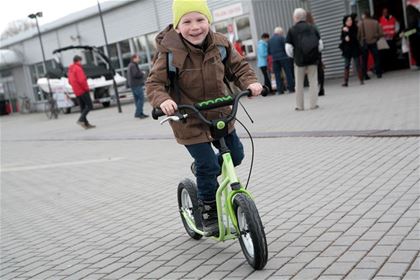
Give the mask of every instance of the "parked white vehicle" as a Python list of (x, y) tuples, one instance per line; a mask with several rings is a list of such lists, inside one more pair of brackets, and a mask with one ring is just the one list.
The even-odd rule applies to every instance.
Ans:
[[(70, 46), (63, 48), (54, 51), (56, 63), (59, 67), (48, 72), (46, 76), (37, 80), (37, 84), (41, 89), (43, 91), (49, 93), (51, 88), (52, 93), (64, 93), (69, 96), (75, 105), (78, 104), (77, 99), (68, 81), (67, 74), (67, 68), (63, 66), (58, 56), (61, 52), (73, 49), (85, 49), (93, 51), (104, 63), (108, 67), (93, 65), (83, 65), (84, 70), (87, 77), (87, 82), (89, 86), (92, 100), (95, 103), (100, 103), (105, 107), (109, 107), (114, 96), (111, 92), (114, 86), (114, 79), (117, 87), (126, 84), (126, 78), (117, 73), (111, 69), (108, 57), (95, 47), (87, 46)], [(70, 112), (71, 108), (67, 108), (67, 112)], [(123, 95), (125, 98), (126, 94)]]
[[(108, 93), (110, 89), (113, 85), (113, 80), (106, 80), (104, 76), (99, 77), (101, 78), (88, 78), (87, 80), (90, 90), (92, 100), (101, 103), (106, 107), (110, 105), (108, 104), (111, 100), (111, 94)], [(77, 99), (68, 81), (67, 77), (62, 77), (58, 79), (49, 78), (51, 89), (53, 93), (62, 92), (64, 91), (66, 93), (70, 96), (72, 100)], [(37, 85), (45, 92), (50, 93), (47, 78), (41, 78), (37, 80)], [(114, 77), (117, 86), (125, 85), (127, 79), (116, 73)], [(108, 92), (106, 95), (105, 92)]]

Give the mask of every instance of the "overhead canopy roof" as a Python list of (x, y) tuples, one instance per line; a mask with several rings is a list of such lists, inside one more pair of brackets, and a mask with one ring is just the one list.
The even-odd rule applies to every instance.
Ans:
[(22, 56), (21, 56), (14, 51), (13, 50), (5, 49), (0, 49), (0, 70), (16, 66), (21, 65), (23, 64), (23, 60)]

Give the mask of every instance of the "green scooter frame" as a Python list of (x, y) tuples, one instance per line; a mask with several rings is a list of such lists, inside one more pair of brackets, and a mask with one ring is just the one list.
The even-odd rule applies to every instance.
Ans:
[[(236, 194), (243, 193), (252, 199), (251, 193), (244, 188), (240, 183), (236, 173), (230, 153), (226, 153), (222, 155), (223, 161), (221, 179), (216, 195), (216, 201), (218, 217), (219, 232), (219, 236), (214, 238), (219, 241), (223, 241), (235, 239), (238, 237), (239, 229), (233, 206), (233, 200)], [(197, 228), (194, 221), (191, 218), (184, 210), (182, 214), (191, 229), (197, 233), (204, 236), (205, 232)], [(240, 184), (240, 189), (236, 190), (231, 190), (230, 187), (233, 184)], [(230, 225), (234, 227), (236, 233), (232, 233)]]

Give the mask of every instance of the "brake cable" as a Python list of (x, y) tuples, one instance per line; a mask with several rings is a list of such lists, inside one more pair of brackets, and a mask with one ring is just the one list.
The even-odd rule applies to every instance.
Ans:
[[(251, 122), (251, 123), (255, 123), (254, 122), (250, 115), (243, 104), (240, 102), (240, 99), (238, 102), (241, 106), (247, 115)], [(237, 121), (236, 117), (235, 118)]]
[(245, 188), (246, 190), (248, 187), (248, 186), (251, 176), (253, 168), (254, 160), (254, 143), (253, 138), (251, 134), (244, 124), (235, 117), (235, 119), (245, 130), (249, 136), (250, 137), (251, 145), (251, 160), (249, 172), (246, 185)]

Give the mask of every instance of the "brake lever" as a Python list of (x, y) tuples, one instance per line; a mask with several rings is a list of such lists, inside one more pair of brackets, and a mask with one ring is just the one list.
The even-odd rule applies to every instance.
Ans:
[(187, 118), (188, 116), (188, 114), (182, 114), (178, 112), (176, 113), (174, 114), (176, 115), (169, 116), (165, 118), (161, 121), (160, 122), (161, 125), (165, 124), (164, 123), (169, 121), (170, 120), (178, 122), (183, 120)]

